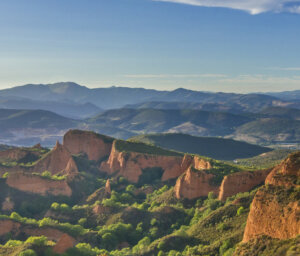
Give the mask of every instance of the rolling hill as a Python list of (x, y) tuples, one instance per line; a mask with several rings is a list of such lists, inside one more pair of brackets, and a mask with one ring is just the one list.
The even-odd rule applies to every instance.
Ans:
[(47, 145), (53, 145), (57, 139), (60, 139), (63, 133), (67, 130), (78, 125), (77, 121), (72, 119), (67, 118), (48, 111), (38, 110), (24, 110), (4, 109), (0, 109), (0, 124), (1, 130), (0, 139), (0, 143), (6, 144), (19, 145), (32, 145), (41, 141)]
[(258, 143), (281, 142), (285, 142), (300, 143), (300, 121), (281, 118), (261, 118), (254, 121), (245, 124), (237, 128), (235, 132), (230, 137), (238, 140), (242, 140), (247, 141), (253, 143)]
[(81, 119), (89, 117), (95, 115), (101, 111), (101, 109), (90, 103), (85, 103), (81, 104), (63, 100), (59, 101), (45, 101), (28, 99), (24, 98), (14, 97), (8, 96), (10, 97), (0, 97), (0, 108), (7, 109), (13, 109), (36, 110), (43, 110), (50, 111), (63, 116), (76, 119)]
[(130, 109), (122, 108), (124, 109), (110, 110), (87, 120), (87, 126), (96, 124), (100, 124), (115, 127), (137, 133), (157, 133), (181, 130), (183, 125), (184, 129), (189, 129), (192, 134), (207, 136), (215, 136), (213, 135), (223, 136), (232, 133), (235, 129), (235, 128), (253, 120), (251, 118), (244, 116), (221, 112), (212, 112), (197, 110), (173, 110), (151, 109)]
[(146, 135), (141, 135), (130, 138), (129, 141), (137, 141), (156, 145), (160, 147), (172, 150), (188, 153), (197, 154), (221, 160), (233, 160), (237, 158), (247, 158), (259, 155), (260, 154), (271, 151), (271, 149), (254, 145), (248, 143), (237, 141), (231, 139), (227, 139), (211, 137), (198, 137), (185, 134), (150, 134)]
[(300, 120), (300, 110), (298, 109), (289, 108), (277, 107), (271, 107), (264, 109), (258, 113), (266, 117), (273, 117), (291, 119), (296, 120)]

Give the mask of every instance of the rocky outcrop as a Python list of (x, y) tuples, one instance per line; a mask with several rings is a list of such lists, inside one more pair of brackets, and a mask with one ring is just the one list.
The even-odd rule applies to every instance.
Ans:
[(280, 164), (273, 169), (266, 179), (266, 184), (270, 184), (278, 186), (294, 187), (298, 187), (300, 186), (299, 182), (297, 185), (297, 182), (300, 176), (300, 151), (293, 154), (292, 154)]
[(113, 139), (109, 137), (102, 135), (97, 134), (93, 132), (76, 130), (70, 130), (64, 135), (63, 142), (64, 147), (72, 154), (78, 154), (83, 153), (87, 155), (89, 160), (98, 161), (109, 155), (111, 150), (112, 146)]
[(139, 179), (143, 172), (148, 168), (154, 168), (158, 167), (163, 170), (163, 174), (161, 180), (164, 181), (176, 178), (180, 176), (190, 165), (194, 166), (196, 165), (199, 169), (203, 169), (207, 167), (211, 167), (210, 162), (198, 158), (187, 155), (183, 156), (179, 156), (159, 155), (143, 153), (133, 152), (119, 152), (116, 148), (114, 141), (112, 148), (108, 161), (102, 162), (100, 166), (100, 170), (105, 172), (109, 174), (116, 174), (124, 177), (128, 179), (129, 181), (137, 183)]
[[(243, 242), (246, 242), (259, 236), (263, 235), (267, 235), (273, 238), (286, 239), (292, 238), (297, 236), (300, 232), (300, 206), (298, 201), (293, 201), (285, 203), (280, 200), (276, 195), (270, 192), (270, 189), (263, 188), (259, 190), (256, 194), (251, 206), (243, 238)], [(278, 191), (279, 193), (283, 193), (283, 191)]]
[(62, 174), (69, 176), (75, 176), (79, 173), (77, 165), (73, 158), (74, 157), (70, 157), (70, 158), (65, 169), (66, 170), (63, 170)]
[(75, 245), (76, 241), (74, 238), (66, 234), (63, 234), (60, 238), (56, 244), (53, 248), (53, 252), (58, 253), (56, 254), (61, 254), (65, 252), (70, 248), (71, 248)]
[(262, 235), (266, 235), (274, 238), (283, 239), (287, 239), (295, 237), (300, 234), (300, 205), (299, 200), (300, 194), (299, 187), (300, 171), (300, 152), (291, 155), (279, 165), (273, 169), (266, 179), (266, 186), (259, 189), (255, 196), (251, 206), (244, 234), (243, 243)]
[(66, 169), (68, 163), (71, 157), (71, 155), (69, 151), (62, 145), (57, 141), (56, 145), (55, 146), (48, 154), (38, 161), (36, 165), (34, 166), (33, 171), (36, 172), (41, 173), (47, 170), (48, 171), (52, 174), (56, 174)]
[(211, 169), (212, 167), (211, 163), (208, 161), (198, 156), (194, 156), (196, 157), (193, 157), (193, 161), (192, 165), (195, 169), (199, 170), (206, 169)]
[(95, 205), (93, 208), (93, 213), (96, 215), (102, 214), (106, 214), (111, 212), (111, 209), (108, 207), (106, 207), (102, 205)]
[(224, 178), (220, 187), (220, 191), (218, 199), (224, 201), (228, 197), (232, 196), (238, 193), (245, 192), (249, 191), (255, 187), (261, 184), (263, 184), (267, 176), (270, 172), (272, 170), (257, 170), (259, 171), (249, 172), (251, 171), (238, 172), (224, 177)]
[(11, 187), (17, 189), (21, 191), (38, 194), (45, 196), (45, 195), (49, 194), (57, 196), (59, 195), (70, 196), (73, 194), (71, 189), (65, 180), (53, 180), (36, 175), (28, 173), (20, 172), (10, 173), (6, 181), (6, 184)]
[(2, 236), (8, 234), (8, 233), (19, 234), (20, 230), (20, 228), (21, 224), (17, 222), (10, 220), (6, 219), (8, 220), (0, 220), (0, 236)]
[(105, 187), (105, 194), (111, 194), (111, 190), (110, 181), (109, 178), (106, 182)]
[(180, 199), (181, 198), (193, 199), (202, 196), (207, 196), (209, 192), (214, 192), (215, 195), (218, 195), (219, 187), (217, 186), (210, 185), (210, 180), (215, 176), (202, 170), (199, 170), (193, 168), (193, 167), (189, 167), (187, 171), (180, 177), (177, 180), (176, 184), (174, 188), (176, 198)]
[(28, 236), (44, 236), (48, 238), (50, 240), (58, 242), (59, 240), (65, 233), (57, 229), (49, 227), (36, 228), (34, 227), (27, 227), (25, 226), (21, 228), (22, 233), (26, 234)]
[(12, 201), (11, 200), (9, 197), (6, 197), (4, 202), (2, 204), (2, 211), (11, 212), (14, 208), (14, 202)]

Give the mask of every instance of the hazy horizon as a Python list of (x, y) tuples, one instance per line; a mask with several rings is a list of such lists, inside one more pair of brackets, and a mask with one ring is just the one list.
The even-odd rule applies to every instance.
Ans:
[(170, 90), (180, 87), (194, 90), (207, 91), (240, 92), (238, 93), (292, 90), (300, 88), (300, 35), (299, 31), (300, 23), (299, 6), (298, 2), (268, 0), (263, 2), (251, 0), (238, 4), (234, 1), (173, 0), (164, 0), (158, 1), (146, 0), (82, 1), (84, 0), (62, 1), (58, 0), (37, 2), (33, 0), (2, 0), (0, 4), (0, 89), (30, 83), (52, 83), (58, 81), (74, 81), (92, 88), (99, 87), (118, 86), (139, 87)]

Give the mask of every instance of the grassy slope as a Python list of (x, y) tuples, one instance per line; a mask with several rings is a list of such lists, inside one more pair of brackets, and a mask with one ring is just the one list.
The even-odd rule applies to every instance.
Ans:
[(238, 158), (246, 158), (251, 157), (270, 151), (270, 149), (250, 144), (243, 142), (235, 141), (230, 139), (226, 139), (209, 137), (198, 137), (185, 134), (152, 134), (148, 135), (141, 135), (131, 138), (130, 141), (138, 141), (142, 142), (156, 145), (164, 148), (178, 151), (206, 156), (217, 159), (224, 160), (232, 160)]
[(184, 154), (175, 151), (167, 150), (164, 149), (153, 145), (149, 145), (144, 143), (139, 142), (135, 142), (120, 140), (116, 140), (115, 145), (117, 150), (121, 152), (133, 152), (149, 154), (157, 155), (170, 156), (181, 156)]

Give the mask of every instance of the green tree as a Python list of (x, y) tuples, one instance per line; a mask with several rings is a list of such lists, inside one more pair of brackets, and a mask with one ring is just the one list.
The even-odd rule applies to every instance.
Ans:
[(20, 252), (18, 256), (37, 256), (36, 252), (35, 251), (31, 249), (28, 249), (22, 252)]

